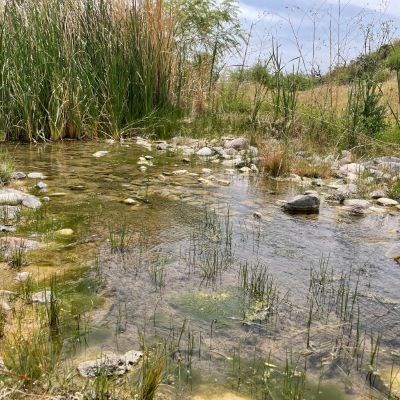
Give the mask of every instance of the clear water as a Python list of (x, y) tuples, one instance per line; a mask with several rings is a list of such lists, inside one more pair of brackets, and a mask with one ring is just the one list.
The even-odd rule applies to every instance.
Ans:
[[(54, 224), (47, 229), (73, 228), (75, 232), (71, 240), (82, 244), (56, 251), (47, 249), (35, 254), (30, 270), (45, 273), (60, 269), (68, 271), (93, 262), (94, 254), (100, 253), (101, 273), (107, 283), (103, 295), (107, 300), (93, 312), (86, 346), (77, 356), (83, 358), (102, 350), (123, 351), (138, 347), (143, 334), (148, 344), (163, 343), (171, 348), (169, 369), (175, 397), (192, 395), (207, 398), (233, 398), (234, 394), (246, 398), (263, 398), (262, 383), (256, 376), (262, 369), (259, 359), (269, 360), (281, 369), (285, 367), (289, 352), (295, 360), (305, 360), (294, 355), (305, 349), (305, 323), (311, 266), (318, 269), (323, 258), (337, 277), (352, 270), (353, 283), (359, 275), (360, 319), (364, 330), (373, 336), (383, 332), (380, 360), (382, 370), (390, 368), (394, 356), (400, 349), (400, 267), (387, 253), (399, 243), (399, 213), (372, 214), (363, 218), (349, 216), (337, 206), (323, 203), (320, 215), (296, 216), (284, 214), (276, 203), (304, 190), (294, 184), (272, 181), (260, 176), (226, 175), (223, 166), (194, 159), (190, 165), (183, 164), (180, 157), (173, 154), (157, 154), (135, 144), (74, 143), (43, 146), (8, 146), (18, 169), (26, 172), (39, 171), (47, 176), (48, 192), (38, 196), (51, 196), (46, 209)], [(344, 373), (338, 368), (321, 368), (321, 360), (332, 351), (332, 334), (310, 331), (317, 355), (308, 358), (309, 398), (365, 398), (370, 392), (365, 382), (365, 371)], [(240, 267), (247, 262), (249, 266), (264, 265), (274, 280), (282, 303), (272, 321), (249, 321), (249, 315), (260, 310), (245, 303), (239, 283)], [(211, 168), (215, 177), (231, 181), (229, 186), (218, 184), (206, 185), (198, 182), (199, 176), (168, 174), (181, 168), (200, 175), (203, 167)], [(123, 227), (130, 244), (124, 253), (110, 250), (110, 230), (118, 237)], [(203, 264), (223, 265), (213, 279), (204, 278)], [(152, 155), (154, 165), (141, 172), (137, 163), (140, 156)], [(44, 233), (26, 226), (19, 234), (36, 238)], [(110, 151), (104, 158), (93, 158), (93, 152), (106, 149)], [(133, 206), (122, 203), (125, 198), (138, 198), (138, 205)], [(283, 373), (270, 378), (274, 385), (282, 384)], [(87, 276), (85, 270), (77, 269), (78, 275)], [(253, 212), (261, 213), (261, 220), (254, 217)], [(323, 383), (318, 390), (318, 380), (322, 375)], [(54, 197), (50, 195), (61, 192), (66, 195)], [(193, 355), (189, 363), (192, 339)], [(26, 181), (28, 187), (34, 181)]]

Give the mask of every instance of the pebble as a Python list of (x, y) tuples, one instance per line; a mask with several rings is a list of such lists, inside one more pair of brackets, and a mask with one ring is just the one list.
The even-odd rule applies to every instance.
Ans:
[(64, 236), (66, 237), (71, 236), (75, 233), (74, 232), (72, 229), (68, 228), (64, 228), (64, 229), (59, 230), (54, 233), (58, 236)]
[(20, 283), (24, 283), (25, 282), (31, 277), (31, 273), (26, 271), (22, 271), (24, 272), (18, 272), (15, 278), (16, 281)]
[(39, 172), (32, 172), (27, 175), (27, 177), (30, 179), (38, 179), (43, 180), (47, 178), (41, 173)]
[(122, 202), (128, 205), (132, 205), (137, 204), (137, 201), (131, 198), (128, 198), (126, 199)]
[(102, 157), (108, 154), (110, 152), (108, 151), (102, 150), (104, 151), (98, 151), (92, 154), (93, 157), (98, 158)]

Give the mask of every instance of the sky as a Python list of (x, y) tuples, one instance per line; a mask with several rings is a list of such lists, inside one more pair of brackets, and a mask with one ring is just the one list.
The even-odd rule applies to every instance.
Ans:
[(317, 71), (325, 72), (331, 64), (344, 64), (366, 50), (365, 43), (372, 49), (389, 40), (400, 37), (400, 0), (239, 0), (239, 8), (240, 16), (245, 32), (252, 32), (246, 64), (251, 64), (258, 60), (266, 60), (271, 52), (272, 42), (279, 46), (280, 55), (288, 70), (294, 67), (308, 72)]

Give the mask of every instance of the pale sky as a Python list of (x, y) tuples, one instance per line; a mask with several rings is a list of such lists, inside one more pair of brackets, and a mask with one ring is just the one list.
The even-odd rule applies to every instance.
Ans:
[(389, 39), (400, 38), (400, 0), (239, 0), (240, 13), (243, 24), (245, 30), (249, 31), (251, 24), (254, 24), (251, 45), (247, 62), (251, 64), (259, 58), (263, 59), (267, 58), (271, 48), (272, 39), (280, 45), (282, 57), (286, 63), (302, 54), (301, 69), (311, 70), (312, 66), (326, 70), (330, 61), (343, 63), (355, 57), (363, 51), (366, 33), (368, 30), (370, 39), (369, 43), (374, 47)]

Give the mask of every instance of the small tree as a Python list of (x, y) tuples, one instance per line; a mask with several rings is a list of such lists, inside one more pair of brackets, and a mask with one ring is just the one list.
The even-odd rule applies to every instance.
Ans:
[(239, 44), (242, 34), (240, 22), (238, 15), (237, 0), (224, 0), (220, 1), (210, 0), (170, 0), (167, 4), (171, 9), (176, 17), (176, 37), (178, 52), (180, 56), (178, 86), (182, 88), (184, 79), (193, 81), (193, 70), (197, 71), (195, 76), (200, 79), (199, 85), (202, 91), (210, 91), (217, 80), (224, 65), (222, 61), (226, 54), (235, 50)]

